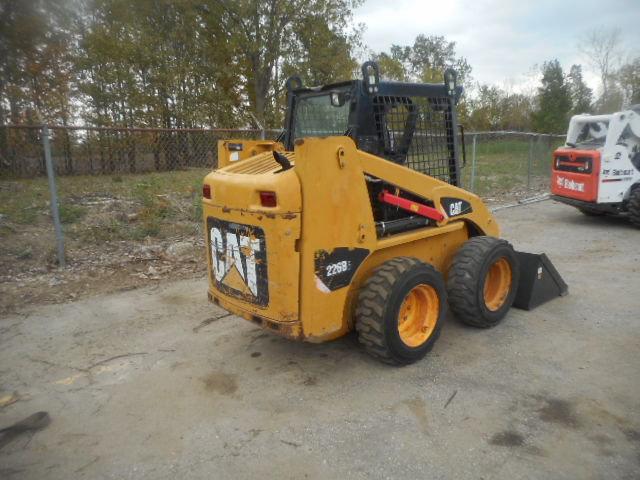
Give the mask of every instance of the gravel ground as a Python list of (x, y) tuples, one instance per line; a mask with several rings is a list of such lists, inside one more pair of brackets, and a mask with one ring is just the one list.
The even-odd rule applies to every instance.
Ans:
[(275, 337), (206, 303), (206, 279), (186, 280), (56, 305), (34, 306), (0, 319), (0, 404), (12, 403), (0, 408), (0, 429), (42, 409), (49, 412), (52, 422), (41, 431), (0, 438), (0, 478), (66, 479), (73, 478), (363, 478), (506, 479), (635, 479), (640, 477), (640, 316), (640, 250), (640, 233), (623, 220), (585, 217), (574, 209), (548, 201), (498, 212), (504, 235), (520, 250), (548, 253), (570, 286), (570, 294), (529, 312), (513, 310), (502, 324), (492, 330), (473, 330), (448, 317), (438, 344), (424, 361), (402, 368), (387, 367), (365, 356), (352, 336), (324, 345), (299, 344)]

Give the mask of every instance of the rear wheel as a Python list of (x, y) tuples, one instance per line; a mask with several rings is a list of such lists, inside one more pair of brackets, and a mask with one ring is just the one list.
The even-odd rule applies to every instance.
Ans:
[(355, 320), (359, 341), (372, 356), (387, 363), (396, 364), (408, 364), (423, 358), (433, 346), (439, 335), (441, 325), (446, 309), (446, 292), (443, 277), (434, 267), (415, 258), (407, 257), (398, 257), (384, 263), (373, 271), (372, 275), (364, 284), (358, 296)]
[(631, 193), (628, 204), (629, 217), (630, 221), (635, 227), (640, 228), (640, 185), (634, 188)]
[(491, 237), (480, 236), (469, 239), (456, 254), (449, 272), (447, 284), (450, 308), (461, 321), (469, 325), (482, 328), (492, 327), (501, 321), (507, 313), (515, 298), (519, 277), (519, 266), (514, 249), (507, 241)]

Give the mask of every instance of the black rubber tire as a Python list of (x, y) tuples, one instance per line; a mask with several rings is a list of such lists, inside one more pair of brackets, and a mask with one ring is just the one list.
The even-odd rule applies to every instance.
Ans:
[[(377, 267), (363, 285), (358, 296), (355, 314), (355, 324), (359, 341), (370, 355), (386, 363), (397, 365), (406, 365), (422, 359), (432, 348), (439, 336), (442, 323), (447, 310), (446, 290), (442, 274), (430, 265), (412, 257), (397, 257)], [(398, 328), (398, 316), (400, 308), (408, 292), (420, 284), (431, 285), (439, 298), (439, 313), (434, 330), (424, 343), (416, 347), (407, 346), (402, 340)]]
[(593, 217), (600, 216), (604, 216), (605, 214), (604, 212), (596, 210), (594, 210), (586, 208), (579, 208), (579, 211), (583, 214), (587, 216), (591, 216)]
[[(515, 252), (511, 244), (505, 240), (486, 236), (478, 236), (470, 239), (459, 249), (455, 256), (449, 271), (447, 283), (449, 306), (456, 317), (464, 323), (468, 325), (480, 328), (488, 328), (497, 325), (505, 316), (513, 303), (516, 294), (519, 277), (519, 263)], [(484, 282), (490, 267), (501, 257), (505, 257), (510, 264), (512, 275), (511, 288), (502, 306), (494, 311), (489, 310), (484, 299)]]
[(640, 185), (634, 188), (631, 193), (629, 198), (628, 205), (629, 219), (631, 224), (640, 229)]

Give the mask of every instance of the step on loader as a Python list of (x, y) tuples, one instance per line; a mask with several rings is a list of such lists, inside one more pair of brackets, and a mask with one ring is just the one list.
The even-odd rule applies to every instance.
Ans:
[[(213, 303), (266, 329), (291, 339), (319, 342), (332, 340), (355, 330), (362, 345), (372, 356), (391, 364), (408, 364), (421, 358), (435, 345), (448, 307), (464, 323), (484, 329), (500, 323), (516, 299), (527, 309), (566, 292), (566, 286), (547, 258), (514, 251), (510, 243), (499, 237), (499, 225), (479, 197), (461, 188), (461, 171), (464, 161), (463, 129), (457, 124), (456, 105), (463, 89), (457, 85), (455, 71), (445, 71), (443, 84), (418, 84), (381, 81), (377, 64), (368, 61), (362, 66), (363, 78), (314, 88), (305, 87), (297, 76), (287, 80), (287, 109), (283, 134), (275, 141), (230, 139), (218, 143), (218, 168), (204, 178), (203, 206), (209, 265), (209, 298)], [(521, 263), (519, 255), (530, 255)]]

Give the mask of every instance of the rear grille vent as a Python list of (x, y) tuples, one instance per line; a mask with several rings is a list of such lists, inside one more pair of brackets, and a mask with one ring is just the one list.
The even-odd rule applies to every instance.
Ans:
[(568, 156), (559, 156), (555, 158), (555, 170), (560, 171), (588, 174), (592, 173), (593, 162), (591, 157), (578, 157), (573, 159)]
[[(279, 170), (281, 167), (275, 160), (272, 152), (266, 152), (253, 157), (230, 165), (220, 170), (222, 171), (237, 174), (257, 175)], [(294, 153), (283, 153), (293, 165)]]

